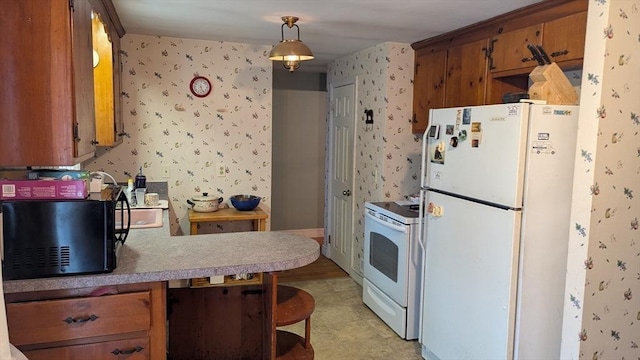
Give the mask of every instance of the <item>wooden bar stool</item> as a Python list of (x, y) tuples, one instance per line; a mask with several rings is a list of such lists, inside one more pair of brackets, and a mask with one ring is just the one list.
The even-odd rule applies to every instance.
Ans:
[(309, 360), (314, 358), (314, 351), (310, 341), (310, 317), (315, 308), (315, 300), (308, 292), (294, 287), (282, 285), (277, 285), (277, 308), (275, 316), (276, 327), (289, 325), (305, 320), (305, 334), (304, 339), (296, 334), (282, 330), (277, 330), (276, 335), (276, 359), (284, 359)]

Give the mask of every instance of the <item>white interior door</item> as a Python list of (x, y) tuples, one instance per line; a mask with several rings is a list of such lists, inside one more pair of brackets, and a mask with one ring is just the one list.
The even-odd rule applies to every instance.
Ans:
[(350, 272), (350, 265), (353, 231), (353, 195), (354, 145), (355, 107), (355, 84), (348, 84), (333, 89), (331, 103), (332, 120), (331, 127), (331, 169), (330, 174), (331, 178), (330, 189), (331, 196), (330, 205), (330, 258), (344, 270)]

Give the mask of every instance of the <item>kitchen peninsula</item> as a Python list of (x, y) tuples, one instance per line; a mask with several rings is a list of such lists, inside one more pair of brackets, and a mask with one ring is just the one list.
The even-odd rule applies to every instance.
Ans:
[[(171, 311), (171, 301), (167, 304), (167, 281), (174, 280), (243, 273), (265, 272), (263, 284), (223, 289), (225, 295), (236, 296), (244, 302), (248, 297), (250, 306), (259, 308), (250, 310), (261, 315), (262, 331), (252, 333), (260, 337), (253, 346), (266, 360), (272, 357), (273, 302), (277, 280), (274, 272), (300, 267), (311, 263), (319, 257), (319, 244), (312, 239), (282, 232), (249, 232), (185, 236), (170, 236), (168, 214), (165, 210), (163, 227), (146, 229), (132, 230), (120, 252), (117, 268), (111, 273), (103, 274), (7, 281), (3, 283), (8, 313), (10, 340), (32, 359), (60, 358), (73, 359), (78, 357), (100, 359), (135, 352), (143, 359), (165, 359), (167, 306)], [(243, 327), (221, 322), (220, 326), (226, 329)], [(244, 308), (237, 313), (239, 323), (248, 311)]]

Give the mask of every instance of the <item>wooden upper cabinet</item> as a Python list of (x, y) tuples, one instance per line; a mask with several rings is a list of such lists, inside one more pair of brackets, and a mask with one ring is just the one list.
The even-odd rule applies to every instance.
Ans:
[(447, 63), (445, 93), (445, 107), (481, 105), (485, 103), (485, 96), (487, 72), (487, 49), (488, 41), (486, 39), (449, 48), (447, 54)]
[(91, 14), (87, 0), (75, 0), (72, 8), (68, 0), (3, 0), (0, 9), (0, 23), (2, 59), (0, 63), (0, 132), (2, 139), (0, 143), (0, 166), (61, 165), (72, 165), (90, 158), (94, 152), (94, 115), (91, 36)]
[(546, 52), (549, 54), (551, 61), (558, 62), (561, 66), (563, 62), (577, 60), (582, 61), (584, 54), (585, 37), (586, 33), (587, 12), (585, 11), (544, 23), (542, 45)]
[(527, 46), (528, 44), (537, 45), (542, 45), (542, 24), (539, 24), (508, 32), (495, 36), (490, 39), (492, 50), (490, 64), (490, 72), (499, 72), (525, 68), (534, 67), (538, 65)]
[(445, 102), (445, 78), (447, 50), (435, 51), (437, 52), (425, 51), (416, 51), (416, 55), (413, 94), (413, 106), (414, 112), (413, 116), (412, 129), (412, 133), (422, 133), (426, 130), (428, 123), (429, 109), (443, 107)]

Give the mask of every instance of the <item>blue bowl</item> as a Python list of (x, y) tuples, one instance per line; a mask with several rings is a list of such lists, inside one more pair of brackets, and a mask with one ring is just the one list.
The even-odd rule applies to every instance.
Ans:
[(255, 209), (258, 205), (261, 199), (260, 197), (252, 195), (234, 195), (229, 198), (232, 204), (237, 210), (242, 211), (250, 211)]

